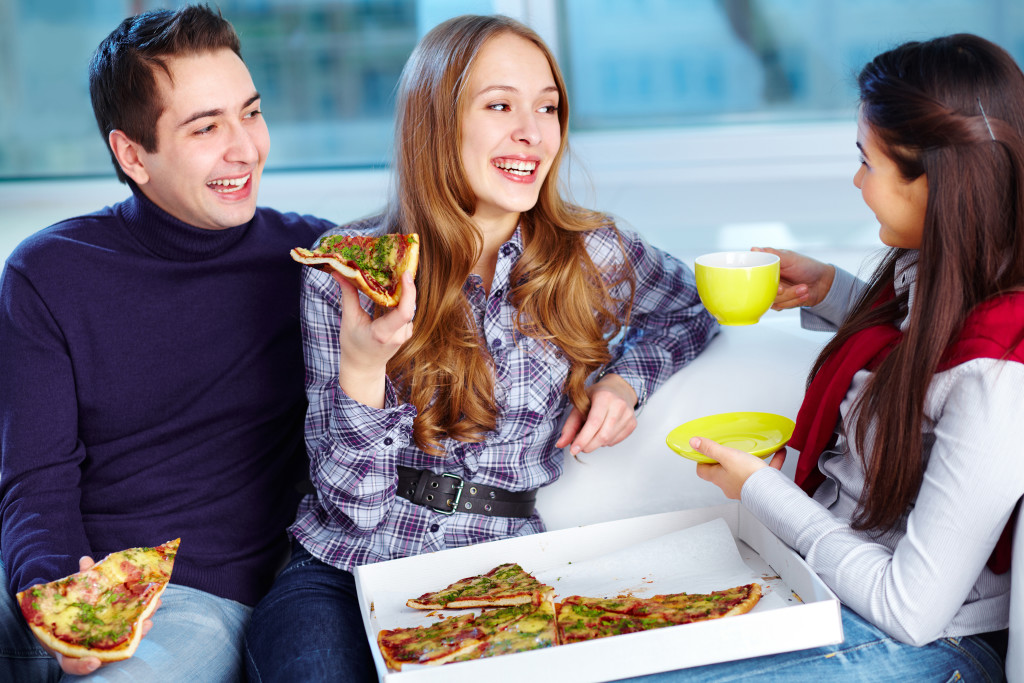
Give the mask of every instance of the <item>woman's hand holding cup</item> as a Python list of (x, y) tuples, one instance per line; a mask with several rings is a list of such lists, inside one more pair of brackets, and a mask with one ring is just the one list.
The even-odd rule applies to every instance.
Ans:
[(780, 260), (780, 279), (777, 294), (771, 307), (774, 311), (798, 307), (815, 305), (823, 301), (831, 287), (835, 274), (835, 267), (793, 251), (768, 248), (753, 247), (751, 251), (776, 255)]

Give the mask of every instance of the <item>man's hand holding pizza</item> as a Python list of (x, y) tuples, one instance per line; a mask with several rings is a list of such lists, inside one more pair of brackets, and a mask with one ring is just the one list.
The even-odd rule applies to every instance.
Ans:
[[(40, 640), (40, 646), (58, 661), (63, 672), (70, 675), (86, 675), (94, 672), (105, 664), (97, 657), (92, 656), (82, 657), (73, 657), (61, 654)], [(84, 572), (93, 567), (95, 563), (91, 557), (85, 556), (79, 559), (79, 571)], [(145, 619), (142, 624), (142, 632), (144, 638), (153, 625), (151, 619)], [(161, 603), (160, 599), (157, 599), (157, 609)]]

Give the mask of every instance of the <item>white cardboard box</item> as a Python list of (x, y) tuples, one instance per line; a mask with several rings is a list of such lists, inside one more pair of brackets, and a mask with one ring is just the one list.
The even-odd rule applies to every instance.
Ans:
[[(355, 572), (361, 612), (381, 682), (525, 681), (549, 679), (556, 670), (560, 681), (603, 681), (843, 642), (839, 601), (802, 559), (736, 502), (713, 507), (665, 513), (549, 532), (356, 567)], [(401, 672), (388, 672), (375, 642), (379, 629), (411, 625), (394, 622), (393, 614), (407, 599), (508, 562), (517, 562), (533, 574), (602, 557), (631, 546), (721, 518), (729, 526), (744, 564), (756, 573), (765, 590), (777, 596), (773, 607), (730, 618), (671, 627), (509, 655), (439, 666), (405, 666)], [(643, 567), (637, 567), (637, 579), (643, 579)]]

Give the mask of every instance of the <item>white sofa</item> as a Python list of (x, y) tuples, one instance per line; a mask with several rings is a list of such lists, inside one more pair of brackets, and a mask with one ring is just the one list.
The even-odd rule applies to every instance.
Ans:
[[(538, 508), (551, 530), (667, 511), (716, 505), (727, 501), (718, 488), (696, 477), (694, 463), (673, 453), (664, 442), (670, 429), (696, 417), (731, 411), (759, 411), (779, 413), (794, 418), (803, 396), (806, 376), (811, 364), (831, 335), (801, 330), (796, 312), (768, 313), (759, 324), (750, 327), (726, 328), (691, 365), (676, 374), (654, 395), (642, 412), (637, 430), (619, 445), (582, 455), (576, 460), (567, 457), (564, 476), (538, 493)], [(1010, 649), (1007, 660), (1008, 683), (1024, 683), (1024, 590), (1016, 590), (1011, 601)], [(1024, 587), (1024, 519), (1017, 526), (1014, 543), (1013, 586)], [(792, 456), (783, 470), (792, 475), (797, 459)]]
[(1024, 515), (1024, 506), (1019, 514), (1013, 542), (1012, 586), (1010, 608), (1011, 612), (1010, 616), (1009, 647), (1006, 664), (1006, 672), (1008, 683), (1024, 683), (1024, 520), (1019, 515)]

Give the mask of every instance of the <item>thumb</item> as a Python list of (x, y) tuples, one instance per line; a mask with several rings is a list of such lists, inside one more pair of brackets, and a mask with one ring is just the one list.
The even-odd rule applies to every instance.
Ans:
[(698, 452), (715, 460), (720, 464), (724, 465), (731, 461), (734, 456), (732, 449), (725, 447), (710, 439), (702, 437), (692, 437), (689, 442), (691, 447), (698, 451)]
[(583, 422), (583, 415), (577, 408), (573, 407), (569, 416), (563, 426), (560, 437), (556, 443), (556, 448), (563, 448), (571, 443)]

